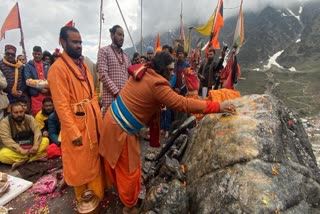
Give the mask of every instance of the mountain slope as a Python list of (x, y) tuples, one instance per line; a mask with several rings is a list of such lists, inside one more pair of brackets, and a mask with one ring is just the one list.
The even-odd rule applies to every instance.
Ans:
[[(303, 6), (298, 0), (297, 3), (289, 8), (279, 9), (268, 7), (263, 10), (259, 13), (244, 13), (245, 35), (245, 42), (238, 56), (240, 64), (244, 68), (254, 68), (259, 67), (261, 68), (268, 63), (269, 58), (278, 52), (283, 50), (282, 54), (277, 58), (277, 62), (285, 68), (297, 67), (299, 69), (320, 65), (318, 61), (320, 54), (318, 50), (320, 42), (320, 1), (307, 2)], [(225, 42), (230, 46), (232, 42), (237, 17), (232, 17), (225, 20), (225, 24), (221, 31), (219, 38), (220, 43)], [(179, 28), (160, 34), (161, 40), (161, 44), (172, 44), (172, 39), (179, 38)], [(192, 40), (191, 44), (194, 48), (201, 38), (204, 43), (208, 41), (208, 37), (203, 36), (193, 30), (192, 35)], [(144, 37), (144, 43), (143, 52), (148, 44), (154, 46), (155, 40), (155, 35)], [(126, 51), (131, 55), (134, 53), (132, 48)], [(204, 23), (196, 23), (192, 26), (199, 26)], [(138, 42), (137, 46), (140, 51), (140, 45)], [(188, 30), (186, 25), (185, 32)]]

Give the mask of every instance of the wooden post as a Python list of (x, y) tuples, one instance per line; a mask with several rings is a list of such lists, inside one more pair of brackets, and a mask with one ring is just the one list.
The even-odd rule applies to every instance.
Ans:
[(21, 38), (20, 44), (22, 48), (22, 52), (26, 60), (27, 60), (26, 55), (26, 53), (24, 41), (24, 36), (23, 32), (21, 19), (19, 7), (18, 3), (17, 1), (18, 13), (18, 17), (20, 26), (20, 30)]

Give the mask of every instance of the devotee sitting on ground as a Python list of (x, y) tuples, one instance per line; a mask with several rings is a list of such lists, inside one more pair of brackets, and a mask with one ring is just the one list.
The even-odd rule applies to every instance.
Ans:
[(50, 114), (54, 111), (54, 107), (52, 99), (49, 97), (47, 97), (43, 99), (42, 104), (42, 110), (38, 112), (36, 116), (35, 115), (35, 119), (37, 122), (41, 131), (43, 137), (49, 137), (48, 128), (48, 118)]
[[(141, 178), (140, 146), (138, 136), (138, 131), (155, 118), (159, 118), (160, 108), (162, 104), (174, 110), (206, 114), (216, 112), (235, 113), (235, 105), (226, 102), (220, 103), (195, 99), (191, 98), (186, 98), (173, 91), (168, 80), (173, 74), (173, 69), (174, 60), (170, 54), (165, 52), (159, 52), (153, 59), (151, 64), (140, 64), (129, 67), (128, 71), (132, 75), (116, 99), (109, 108), (104, 118), (103, 127), (99, 148), (99, 152), (104, 158), (104, 163), (105, 167), (118, 190), (119, 197), (124, 204), (123, 213), (137, 213), (135, 206), (137, 202), (140, 190)], [(160, 130), (153, 130), (150, 124), (150, 145), (160, 146), (160, 142), (155, 142), (154, 139), (159, 139)], [(157, 132), (158, 136), (152, 132)]]
[(0, 151), (0, 162), (7, 164), (20, 164), (29, 161), (33, 161), (42, 158), (46, 156), (46, 149), (49, 144), (48, 138), (42, 138), (40, 129), (37, 123), (33, 117), (29, 115), (25, 114), (24, 108), (18, 103), (12, 103), (11, 106), (11, 113), (0, 122), (0, 137), (4, 146)]
[(61, 142), (59, 139), (60, 130), (61, 128), (60, 121), (56, 112), (54, 111), (49, 115), (48, 120), (48, 129), (50, 142), (56, 144), (58, 146), (60, 146)]
[(28, 105), (28, 101), (25, 99), (17, 99), (17, 103), (18, 103), (24, 108), (25, 114), (30, 114), (29, 108)]

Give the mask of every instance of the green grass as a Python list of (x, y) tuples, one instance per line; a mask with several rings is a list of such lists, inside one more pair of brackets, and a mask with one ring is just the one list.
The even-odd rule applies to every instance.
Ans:
[[(302, 116), (312, 116), (320, 114), (320, 83), (320, 70), (316, 70), (308, 71), (303, 73), (280, 71), (274, 68), (272, 80), (275, 85), (271, 93), (280, 99), (291, 109), (297, 112)], [(241, 95), (254, 94), (261, 94), (265, 93), (267, 83), (269, 82), (268, 78), (265, 72), (257, 71), (242, 71), (242, 77), (246, 80), (240, 80), (236, 88), (236, 89), (240, 91)]]

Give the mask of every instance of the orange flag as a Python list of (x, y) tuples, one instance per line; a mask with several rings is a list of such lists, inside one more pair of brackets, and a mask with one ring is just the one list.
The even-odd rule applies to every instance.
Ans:
[(216, 9), (216, 11), (214, 20), (211, 32), (210, 38), (210, 42), (207, 47), (207, 52), (211, 46), (213, 48), (216, 49), (220, 49), (220, 45), (218, 41), (219, 34), (220, 30), (220, 28), (224, 26), (223, 11), (223, 0), (219, 0), (218, 5)]
[(0, 40), (4, 39), (5, 37), (5, 32), (9, 30), (20, 28), (21, 28), (20, 14), (19, 11), (18, 3), (17, 2), (10, 12), (4, 22), (1, 29), (1, 35)]
[(157, 33), (155, 45), (155, 51), (156, 53), (161, 51), (162, 50), (160, 42), (160, 37), (159, 33)]

